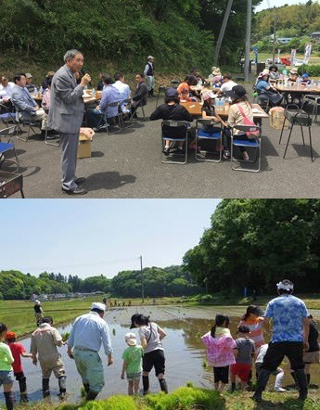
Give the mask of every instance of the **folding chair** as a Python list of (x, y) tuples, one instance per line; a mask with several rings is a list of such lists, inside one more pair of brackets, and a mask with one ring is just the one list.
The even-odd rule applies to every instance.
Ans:
[(158, 107), (159, 97), (160, 99), (160, 94), (162, 93), (164, 94), (166, 90), (166, 87), (164, 86), (159, 86), (158, 91), (157, 99), (156, 104), (156, 108)]
[[(16, 111), (16, 121), (18, 125), (20, 124), (24, 126), (28, 127), (27, 134), (25, 138), (21, 136), (17, 135), (17, 138), (25, 142), (28, 142), (30, 135), (31, 129), (35, 135), (37, 133), (34, 128), (35, 127), (39, 127), (40, 131), (42, 124), (42, 120), (36, 120), (31, 117), (24, 117), (19, 113), (19, 109), (14, 105), (14, 107)], [(47, 136), (47, 128), (45, 131), (45, 140)]]
[[(161, 159), (162, 163), (173, 164), (186, 164), (187, 160), (188, 136), (188, 126), (186, 122), (180, 121), (164, 120), (161, 124), (161, 148), (162, 150), (161, 155)], [(166, 141), (170, 141), (170, 149), (166, 157), (163, 153)], [(180, 142), (184, 142), (184, 150), (180, 151), (175, 145)], [(178, 160), (180, 157), (182, 161)], [(164, 157), (167, 159), (165, 161)]]
[(136, 111), (134, 112), (136, 112), (138, 108), (141, 108), (143, 116), (144, 121), (146, 121), (145, 110), (144, 112), (144, 107), (146, 104), (144, 105), (143, 106), (141, 101), (136, 107)]
[(117, 119), (118, 123), (118, 125), (114, 125), (108, 124), (108, 126), (106, 127), (108, 134), (111, 127), (114, 131), (114, 133), (117, 133), (122, 131), (121, 122), (121, 118), (120, 120), (121, 115), (119, 111), (119, 105), (120, 101), (115, 101), (117, 102), (113, 102), (106, 105), (106, 109), (110, 107), (116, 107), (118, 108), (117, 113), (117, 115), (113, 117), (107, 117), (106, 113), (100, 120), (100, 122), (103, 120), (105, 120), (107, 124), (108, 122), (108, 118), (113, 118)]
[(9, 123), (15, 123), (16, 119), (15, 118), (15, 114), (14, 112), (10, 112), (9, 108), (4, 104), (0, 103), (0, 118), (5, 125), (8, 126)]
[[(133, 124), (133, 122), (130, 123), (125, 126), (125, 120), (126, 116), (129, 120), (129, 122), (132, 118), (131, 105), (131, 98), (127, 98), (129, 99), (122, 100), (122, 101), (118, 103), (119, 119), (119, 123), (122, 129), (128, 128), (132, 126)], [(126, 104), (126, 109), (128, 110), (127, 114), (126, 112), (123, 112), (122, 106), (124, 105), (122, 104)]]
[(171, 83), (171, 87), (176, 88), (177, 88), (180, 82), (177, 80), (172, 80)]
[[(222, 140), (222, 128), (221, 123), (217, 122), (213, 120), (205, 119), (198, 119), (196, 123), (196, 131), (195, 154), (195, 158), (197, 161), (212, 162), (220, 162), (222, 159), (222, 146), (221, 148)], [(200, 139), (209, 142), (207, 143), (214, 146), (204, 152), (204, 150), (200, 152), (198, 143)], [(213, 126), (220, 129), (211, 133), (206, 131), (203, 127), (207, 127), (209, 126)], [(218, 156), (218, 159), (214, 159), (214, 156)], [(214, 144), (210, 143), (214, 140)], [(220, 148), (219, 145), (219, 141), (220, 143)], [(217, 151), (217, 147), (219, 150)]]
[[(17, 131), (17, 125), (16, 125), (0, 130), (0, 168), (5, 161), (15, 163), (17, 167), (16, 171), (18, 174), (19, 170), (19, 163), (14, 143), (10, 141), (14, 135)], [(5, 157), (5, 153), (11, 150), (12, 150), (14, 154), (15, 160), (13, 159), (8, 159)], [(6, 137), (7, 141), (6, 142), (2, 142), (2, 137)]]
[[(231, 160), (232, 170), (238, 171), (253, 172), (259, 172), (261, 168), (261, 127), (256, 125), (255, 126), (251, 125), (235, 125), (232, 130), (231, 141)], [(251, 148), (256, 150), (256, 154), (254, 160), (247, 161), (240, 159), (236, 159), (234, 156), (234, 147), (240, 147)], [(236, 134), (234, 134), (234, 130), (238, 130), (243, 133), (250, 132), (258, 132), (258, 134), (255, 138), (243, 141), (238, 139)], [(244, 163), (249, 164), (253, 164), (258, 163), (257, 168), (240, 167)], [(235, 166), (235, 163), (238, 163), (238, 166)]]
[(310, 115), (304, 111), (298, 108), (298, 106), (292, 103), (291, 106), (294, 106), (298, 109), (294, 110), (285, 109), (284, 113), (285, 117), (279, 140), (280, 145), (281, 141), (286, 121), (290, 122), (290, 129), (286, 146), (284, 154), (282, 159), (285, 159), (293, 128), (296, 125), (300, 126), (303, 146), (305, 146), (305, 142), (304, 138), (303, 127), (308, 127), (309, 131), (310, 149), (311, 162), (313, 162), (313, 158), (312, 139), (311, 133), (312, 119)]
[(314, 95), (306, 95), (303, 97), (302, 104), (302, 108), (305, 112), (309, 113), (312, 117), (312, 122), (317, 122), (318, 120), (317, 118), (320, 113), (320, 96)]

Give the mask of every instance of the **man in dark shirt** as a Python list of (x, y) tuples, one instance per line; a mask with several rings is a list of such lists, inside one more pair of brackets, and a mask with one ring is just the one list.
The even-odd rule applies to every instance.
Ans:
[(145, 106), (147, 103), (148, 88), (144, 81), (145, 77), (146, 76), (142, 73), (140, 74), (136, 74), (135, 79), (137, 83), (136, 89), (132, 97), (131, 109), (132, 113), (132, 117), (137, 118), (136, 111), (139, 106)]
[[(161, 105), (151, 114), (150, 119), (151, 120), (163, 119), (164, 120), (183, 121), (192, 122), (193, 118), (191, 114), (187, 111), (185, 107), (179, 105), (178, 91), (174, 88), (170, 88), (166, 90), (165, 97), (165, 103)], [(173, 129), (169, 127), (164, 126), (163, 131), (165, 135), (178, 138), (183, 136), (180, 134), (184, 131), (183, 127), (177, 127)], [(166, 139), (166, 143), (163, 152), (165, 155), (169, 155), (170, 151), (170, 141)], [(179, 142), (179, 150), (183, 151), (183, 142)]]

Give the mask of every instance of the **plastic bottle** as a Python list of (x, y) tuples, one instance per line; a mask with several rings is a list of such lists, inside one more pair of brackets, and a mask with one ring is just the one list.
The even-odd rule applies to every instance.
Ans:
[(41, 97), (43, 95), (43, 91), (44, 91), (42, 86), (40, 87), (40, 91)]
[(38, 92), (37, 87), (35, 87), (34, 90), (34, 95), (37, 96)]
[(96, 91), (93, 87), (91, 94), (91, 95), (94, 99), (96, 95)]

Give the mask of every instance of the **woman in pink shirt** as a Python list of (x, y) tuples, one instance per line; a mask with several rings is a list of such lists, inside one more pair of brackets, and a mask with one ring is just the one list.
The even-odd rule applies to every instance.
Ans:
[(235, 358), (232, 350), (235, 348), (236, 344), (230, 333), (229, 327), (229, 320), (228, 316), (218, 314), (215, 319), (215, 323), (210, 332), (204, 334), (201, 338), (207, 349), (207, 355), (209, 364), (213, 366), (214, 379), (215, 389), (221, 392), (229, 380), (229, 365), (234, 364), (235, 362)]

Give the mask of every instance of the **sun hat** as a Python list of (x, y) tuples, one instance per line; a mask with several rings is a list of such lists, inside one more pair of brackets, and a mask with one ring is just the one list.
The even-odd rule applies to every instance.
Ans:
[(105, 312), (106, 308), (106, 305), (102, 303), (98, 302), (93, 302), (91, 306), (91, 310), (96, 309), (100, 310), (101, 311)]
[(49, 77), (53, 77), (55, 73), (55, 71), (48, 71), (47, 75), (45, 76)]
[(137, 343), (136, 336), (134, 333), (130, 332), (125, 335), (125, 342), (130, 346), (136, 346)]
[(216, 67), (212, 67), (212, 74), (216, 76), (221, 75), (221, 73), (220, 68)]
[(298, 69), (297, 68), (293, 68), (290, 70), (290, 74), (297, 74), (298, 76)]
[(239, 85), (237, 85), (233, 87), (232, 90), (228, 91), (225, 91), (225, 95), (226, 94), (234, 100), (242, 97), (246, 95), (246, 90), (243, 86)]
[(264, 69), (261, 73), (260, 71), (258, 78), (261, 78), (266, 75), (270, 76), (270, 72), (269, 69)]
[(178, 92), (175, 88), (171, 87), (169, 88), (165, 91), (165, 97), (168, 98), (176, 98), (177, 100), (178, 96)]
[(25, 76), (27, 79), (33, 78), (32, 74), (30, 73), (26, 73)]
[(16, 333), (11, 331), (7, 331), (9, 332), (6, 332), (6, 340), (16, 339)]
[(210, 98), (214, 99), (215, 97), (216, 99), (216, 95), (211, 91), (208, 91), (204, 93), (203, 96), (202, 95), (204, 101), (208, 100)]

